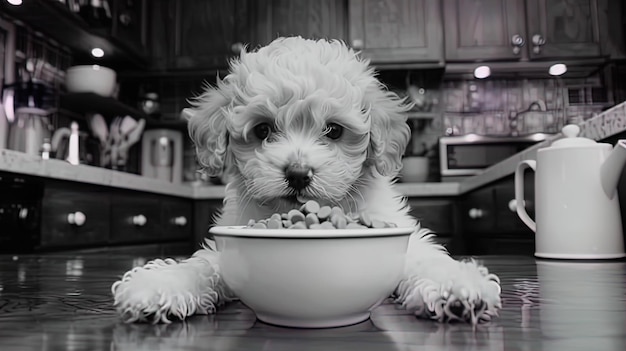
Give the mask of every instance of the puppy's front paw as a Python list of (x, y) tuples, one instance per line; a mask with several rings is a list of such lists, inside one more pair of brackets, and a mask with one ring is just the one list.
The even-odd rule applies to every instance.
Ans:
[(219, 301), (219, 293), (212, 288), (219, 279), (219, 275), (209, 269), (200, 276), (196, 276), (197, 271), (184, 264), (179, 263), (172, 259), (161, 260), (157, 259), (141, 267), (137, 267), (124, 274), (121, 280), (114, 283), (111, 288), (114, 298), (114, 305), (118, 313), (126, 323), (137, 322), (170, 323), (172, 319), (182, 319), (197, 313), (204, 314), (214, 312)]
[(469, 322), (473, 324), (481, 322), (490, 321), (492, 317), (496, 316), (501, 305), (500, 294), (501, 290), (499, 278), (494, 274), (490, 274), (487, 268), (479, 265), (474, 261), (459, 262), (451, 261), (449, 267), (443, 267), (447, 270), (442, 274), (441, 267), (431, 270), (433, 274), (413, 275), (402, 281), (396, 290), (396, 302), (401, 304), (405, 308), (413, 311), (418, 317), (434, 319), (440, 322), (459, 321)]

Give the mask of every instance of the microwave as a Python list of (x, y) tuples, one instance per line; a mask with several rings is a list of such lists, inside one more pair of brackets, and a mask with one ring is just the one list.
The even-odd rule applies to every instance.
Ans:
[(461, 136), (447, 136), (439, 138), (440, 164), (441, 177), (458, 176), (469, 176), (477, 174), (489, 167), (511, 156), (516, 154), (537, 143), (545, 140), (554, 134), (537, 133), (521, 136), (483, 136), (474, 134), (470, 134)]

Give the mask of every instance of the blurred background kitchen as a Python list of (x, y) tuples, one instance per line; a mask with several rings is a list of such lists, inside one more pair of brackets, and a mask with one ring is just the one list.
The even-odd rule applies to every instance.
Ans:
[[(17, 217), (26, 216), (21, 209), (30, 207), (40, 223), (24, 247), (59, 247), (140, 242), (154, 237), (154, 231), (163, 232), (163, 241), (189, 237), (206, 224), (203, 213), (218, 206), (223, 178), (208, 179), (200, 174), (182, 112), (191, 98), (226, 72), (228, 61), (245, 47), (254, 48), (279, 36), (296, 35), (342, 39), (369, 59), (389, 88), (416, 104), (407, 117), (414, 135), (404, 157), (405, 167), (398, 181), (404, 184), (457, 183), (556, 133), (567, 123), (580, 123), (626, 99), (625, 74), (624, 6), (621, 1), (597, 0), (317, 0), (182, 0), (0, 0), (0, 76), (2, 83), (0, 118), (0, 152), (5, 149), (2, 175), (5, 207), (17, 206)], [(77, 199), (91, 205), (86, 194), (97, 194), (99, 201), (115, 205), (117, 195), (135, 208), (145, 206), (143, 213), (128, 213), (112, 205), (91, 216), (67, 207)], [(50, 166), (43, 171), (24, 171), (34, 158), (105, 169), (106, 173)], [(430, 193), (436, 204), (428, 203), (428, 208), (456, 208), (457, 203), (446, 197), (445, 203), (435, 202), (450, 194)], [(52, 210), (47, 210), (47, 194), (52, 194), (59, 190)], [(88, 173), (70, 186), (71, 172)], [(47, 221), (59, 221), (57, 229), (44, 229)], [(165, 234), (164, 222), (180, 234)], [(155, 199), (161, 206), (154, 210), (145, 203)], [(163, 223), (150, 219), (146, 211), (163, 218)], [(17, 228), (19, 224), (5, 215), (4, 220)], [(122, 234), (126, 225), (138, 234)], [(117, 210), (125, 219), (116, 224)], [(70, 214), (59, 217), (59, 207)], [(183, 214), (172, 214), (173, 209), (184, 209)], [(112, 186), (117, 192), (103, 196)], [(121, 174), (138, 175), (126, 179)], [(22, 196), (26, 188), (32, 196)]]

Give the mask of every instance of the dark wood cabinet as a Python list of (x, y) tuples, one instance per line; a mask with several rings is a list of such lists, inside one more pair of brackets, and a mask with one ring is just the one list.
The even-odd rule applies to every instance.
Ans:
[(598, 16), (598, 5), (596, 0), (526, 0), (527, 6), (526, 10), (528, 27), (527, 36), (529, 54), (531, 58), (567, 57), (596, 57), (601, 55)]
[(111, 200), (111, 229), (110, 242), (115, 243), (140, 242), (155, 242), (159, 241), (163, 227), (161, 221), (161, 215), (159, 202), (159, 198), (151, 194), (121, 193), (113, 193)]
[(146, 0), (114, 0), (112, 3), (112, 18), (111, 36), (119, 40), (121, 44), (138, 52), (143, 55), (147, 55), (147, 30), (146, 25), (147, 21), (146, 4)]
[(445, 35), (446, 45), (446, 61), (484, 61), (564, 58), (568, 59), (598, 57), (603, 54), (601, 50), (598, 5), (597, 0), (479, 0), (465, 1), (461, 0), (444, 0)]
[(71, 248), (95, 246), (187, 241), (191, 245), (194, 231), (194, 200), (163, 195), (84, 184), (49, 180), (45, 182), (42, 204), (41, 227), (41, 241), (37, 247), (42, 249)]
[(153, 68), (163, 70), (189, 70), (218, 69), (226, 67), (230, 58), (241, 50), (243, 44), (251, 41), (248, 5), (248, 0), (223, 1), (219, 0), (188, 0), (184, 1), (166, 0), (155, 0), (150, 2), (150, 35), (149, 42), (151, 55), (153, 59)]
[(349, 29), (349, 42), (352, 47), (359, 50), (375, 64), (390, 64), (424, 62), (443, 62), (443, 35), (441, 5), (440, 0), (348, 0)]
[(316, 1), (296, 0), (292, 1), (282, 0), (237, 0), (231, 1), (209, 0), (189, 0), (185, 1), (163, 0), (150, 1), (150, 51), (153, 58), (153, 68), (161, 70), (205, 70), (226, 68), (230, 59), (239, 53), (244, 46), (251, 50), (268, 43), (280, 36), (300, 36), (313, 39), (326, 38), (346, 39), (345, 3), (340, 0), (324, 0)]
[(250, 10), (254, 15), (255, 30), (251, 33), (254, 45), (266, 45), (277, 37), (294, 36), (300, 36), (311, 39), (332, 39), (347, 40), (347, 27), (345, 1), (341, 0), (320, 0), (316, 1), (302, 0), (260, 0), (251, 2)]
[(455, 61), (504, 59), (515, 60), (524, 57), (523, 46), (516, 50), (512, 42), (515, 38), (524, 41), (526, 36), (526, 30), (524, 0), (474, 0), (470, 1), (456, 0), (443, 0), (445, 25), (446, 60)]
[(109, 242), (110, 220), (110, 195), (101, 189), (96, 189), (79, 185), (69, 187), (56, 183), (46, 184), (42, 204), (41, 247), (66, 247), (105, 244)]
[(191, 201), (183, 199), (169, 198), (162, 198), (160, 206), (161, 210), (160, 216), (162, 225), (161, 234), (160, 238), (165, 240), (174, 239), (186, 239), (191, 238), (192, 232), (193, 220), (192, 222), (193, 205)]
[[(471, 192), (463, 196), (460, 201), (460, 214), (462, 226), (463, 238), (468, 254), (476, 255), (481, 254), (525, 254), (532, 255), (534, 251), (534, 234), (519, 218), (516, 212), (516, 203), (511, 201), (515, 199), (514, 188), (514, 180), (511, 176)], [(530, 216), (534, 218), (534, 193), (533, 174), (528, 174), (525, 180), (525, 191), (524, 198), (526, 209)]]
[(445, 246), (450, 253), (455, 254), (462, 254), (465, 252), (464, 245), (460, 232), (460, 222), (458, 218), (457, 202), (456, 198), (442, 197), (412, 197), (408, 199), (408, 205), (411, 207), (410, 214), (419, 221), (420, 227), (430, 229), (435, 235), (436, 242)]

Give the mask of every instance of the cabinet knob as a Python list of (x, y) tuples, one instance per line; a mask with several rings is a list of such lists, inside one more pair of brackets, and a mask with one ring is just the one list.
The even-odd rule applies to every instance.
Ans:
[(473, 208), (469, 210), (468, 214), (471, 219), (478, 219), (483, 217), (484, 215), (484, 211), (481, 209), (475, 208)]
[(539, 54), (541, 51), (541, 46), (545, 45), (546, 41), (544, 37), (543, 36), (539, 34), (532, 35), (533, 51), (535, 54)]
[[(516, 199), (513, 199), (509, 201), (508, 206), (509, 210), (512, 212), (516, 213), (517, 211), (517, 203)], [(522, 206), (524, 207), (526, 206), (526, 202), (524, 199), (522, 202)]]
[(520, 35), (516, 34), (512, 36), (511, 41), (511, 45), (513, 46), (513, 50), (512, 48), (514, 54), (517, 55), (521, 52), (521, 48), (524, 46), (525, 42), (524, 38)]
[(187, 218), (184, 216), (178, 216), (173, 219), (174, 224), (181, 227), (185, 226), (187, 223)]
[(130, 12), (131, 11), (126, 10), (119, 15), (119, 21), (122, 25), (127, 27), (131, 25), (132, 21), (132, 16)]
[(362, 49), (364, 45), (362, 39), (354, 39), (351, 44), (352, 48), (357, 49)]
[(140, 214), (132, 217), (132, 223), (136, 226), (142, 227), (143, 226), (147, 223), (147, 219), (144, 215)]
[(242, 51), (244, 48), (244, 44), (240, 42), (236, 42), (231, 45), (231, 50), (235, 55), (239, 55)]
[(67, 221), (68, 223), (76, 226), (79, 227), (84, 225), (86, 221), (86, 217), (85, 214), (79, 211), (76, 211), (76, 212), (68, 214), (67, 217)]

